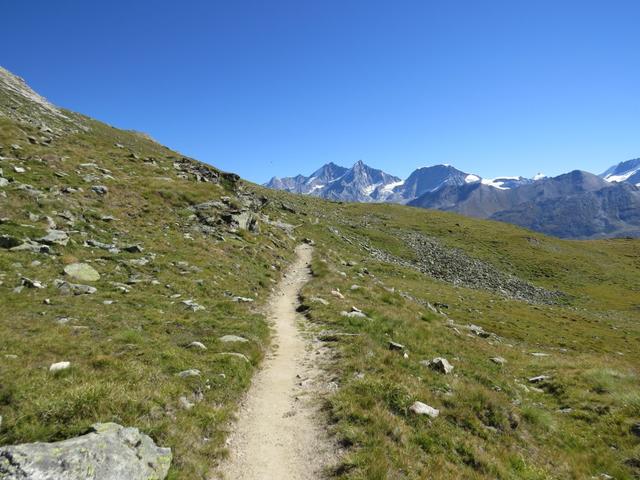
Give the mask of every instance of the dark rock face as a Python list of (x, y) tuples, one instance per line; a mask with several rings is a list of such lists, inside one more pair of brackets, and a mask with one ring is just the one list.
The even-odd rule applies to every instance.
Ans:
[(308, 176), (299, 175), (294, 177), (278, 178), (274, 176), (265, 186), (276, 189), (284, 190), (294, 193), (307, 194), (338, 201), (347, 201), (370, 202), (375, 200), (372, 195), (375, 190), (390, 184), (397, 183), (400, 179), (377, 169), (373, 169), (359, 160), (349, 169), (330, 163), (325, 165)]
[(371, 195), (376, 188), (396, 182), (401, 180), (397, 177), (392, 176), (380, 170), (374, 169), (366, 165), (361, 161), (359, 161), (341, 177), (330, 184), (323, 192), (322, 196), (328, 199), (342, 201), (352, 201), (365, 202), (372, 201)]
[(640, 236), (640, 189), (627, 183), (610, 183), (588, 172), (575, 171), (556, 177), (542, 180), (513, 189), (501, 190), (477, 183), (464, 185), (460, 187), (447, 187), (428, 193), (408, 203), (413, 206), (451, 211), (480, 218), (487, 218), (511, 223), (547, 234), (565, 238), (593, 238), (623, 236)]
[(429, 167), (423, 167), (416, 170), (401, 184), (391, 189), (377, 188), (373, 195), (376, 200), (381, 201), (397, 203), (405, 203), (430, 192), (434, 192), (442, 188), (449, 186), (462, 186), (468, 183), (479, 182), (480, 178), (468, 174), (448, 165), (436, 165)]
[(7, 480), (30, 479), (56, 479), (79, 480), (92, 479), (99, 480), (133, 480), (164, 479), (168, 472), (172, 458), (171, 449), (156, 446), (152, 439), (135, 428), (126, 428), (113, 423), (94, 424), (91, 432), (82, 436), (54, 443), (34, 443), (0, 447), (0, 478)]
[(285, 190), (294, 193), (320, 195), (323, 188), (344, 175), (349, 169), (339, 166), (333, 163), (327, 163), (307, 177), (303, 175), (298, 175), (294, 177), (290, 177), (280, 178), (274, 177), (264, 186), (279, 190)]

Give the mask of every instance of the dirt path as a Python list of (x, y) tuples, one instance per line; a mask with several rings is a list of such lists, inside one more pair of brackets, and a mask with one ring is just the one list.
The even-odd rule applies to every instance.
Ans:
[(316, 366), (316, 353), (298, 331), (297, 323), (302, 319), (296, 311), (300, 289), (311, 277), (309, 266), (313, 249), (308, 245), (301, 245), (296, 250), (297, 257), (278, 286), (269, 303), (268, 315), (274, 329), (274, 349), (265, 362), (262, 370), (258, 372), (238, 415), (239, 420), (229, 442), (231, 457), (221, 468), (224, 478), (230, 480), (295, 480), (299, 479), (310, 480), (322, 478), (322, 469), (331, 463), (333, 448), (321, 423), (317, 420), (318, 406), (313, 393), (320, 374)]

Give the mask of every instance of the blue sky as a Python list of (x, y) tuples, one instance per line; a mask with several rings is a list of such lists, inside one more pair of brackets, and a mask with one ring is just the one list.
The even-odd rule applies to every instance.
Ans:
[(445, 162), (481, 176), (555, 174), (578, 168), (599, 173), (614, 163), (640, 156), (640, 1), (541, 0), (405, 1), (298, 0), (294, 1), (120, 1), (98, 2), (56, 0), (35, 2), (6, 1), (1, 7), (4, 41), (0, 43), (0, 64), (26, 79), (31, 86), (57, 104), (121, 127), (143, 130), (168, 146), (259, 183), (271, 177), (307, 173), (329, 161), (348, 166), (358, 160), (403, 177), (419, 166)]

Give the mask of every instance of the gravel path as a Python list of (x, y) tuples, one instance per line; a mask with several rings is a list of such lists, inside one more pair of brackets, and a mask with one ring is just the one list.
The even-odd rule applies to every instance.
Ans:
[(274, 348), (257, 374), (239, 413), (236, 429), (229, 439), (230, 459), (220, 467), (224, 478), (230, 480), (244, 480), (271, 479), (294, 480), (301, 479), (310, 480), (322, 478), (323, 468), (333, 463), (334, 449), (322, 424), (318, 419), (318, 406), (316, 388), (321, 373), (315, 365), (313, 347), (301, 335), (297, 324), (303, 319), (296, 311), (300, 289), (310, 278), (310, 263), (313, 249), (308, 245), (301, 245), (296, 250), (297, 258), (287, 272), (270, 301), (268, 314), (274, 330)]

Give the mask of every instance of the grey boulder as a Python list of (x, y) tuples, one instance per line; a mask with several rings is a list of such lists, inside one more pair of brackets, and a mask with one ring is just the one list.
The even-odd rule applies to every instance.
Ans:
[(100, 275), (91, 265), (84, 263), (73, 263), (64, 267), (64, 273), (68, 276), (75, 280), (83, 282), (94, 282), (100, 279)]
[(49, 245), (55, 244), (63, 246), (67, 245), (69, 239), (68, 235), (65, 231), (59, 230), (50, 229), (45, 237), (38, 239), (39, 242)]
[(124, 480), (163, 480), (168, 472), (172, 458), (171, 449), (158, 447), (152, 439), (135, 428), (126, 428), (114, 423), (98, 423), (92, 426), (92, 431), (82, 436), (54, 443), (34, 443), (0, 447), (0, 478), (7, 480), (29, 479), (38, 480), (54, 479), (59, 480)]

